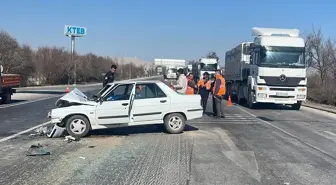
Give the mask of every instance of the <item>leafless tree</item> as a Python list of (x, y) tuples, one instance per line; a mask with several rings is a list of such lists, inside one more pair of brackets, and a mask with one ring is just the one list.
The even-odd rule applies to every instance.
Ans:
[(307, 46), (308, 60), (310, 64), (310, 66), (314, 68), (318, 71), (321, 82), (323, 84), (325, 83), (325, 79), (327, 74), (330, 69), (331, 65), (332, 65), (331, 60), (333, 57), (334, 48), (334, 44), (330, 38), (326, 41), (324, 40), (321, 29), (320, 29), (316, 32), (314, 28), (313, 29), (312, 33), (307, 36), (307, 38), (306, 42)]

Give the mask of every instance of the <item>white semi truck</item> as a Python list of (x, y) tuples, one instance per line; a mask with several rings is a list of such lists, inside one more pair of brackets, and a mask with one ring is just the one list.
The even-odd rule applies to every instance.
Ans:
[(206, 72), (208, 72), (210, 75), (210, 77), (213, 77), (216, 71), (220, 69), (217, 59), (211, 58), (201, 58), (199, 61), (199, 67), (200, 75), (199, 73), (200, 79), (203, 77), (203, 73)]
[(227, 91), (226, 96), (230, 95), (233, 100), (237, 100), (239, 104), (246, 102), (249, 108), (255, 108), (255, 104), (265, 103), (269, 103), (291, 105), (293, 109), (298, 110), (300, 109), (302, 102), (306, 100), (307, 90), (306, 64), (305, 59), (305, 44), (304, 39), (299, 36), (299, 30), (295, 29), (258, 28), (255, 26), (252, 30), (252, 36), (255, 36), (254, 42), (245, 42), (226, 52), (225, 57), (225, 75)]

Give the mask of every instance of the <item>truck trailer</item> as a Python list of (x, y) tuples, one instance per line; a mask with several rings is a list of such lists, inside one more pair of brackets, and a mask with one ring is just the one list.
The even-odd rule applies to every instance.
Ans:
[(11, 97), (16, 91), (15, 87), (19, 87), (20, 85), (20, 75), (16, 74), (3, 74), (3, 68), (1, 64), (0, 66), (0, 93), (1, 101), (2, 103), (7, 104), (11, 102)]
[(225, 53), (225, 75), (227, 92), (226, 96), (230, 96), (240, 104), (246, 103), (249, 108), (255, 108), (257, 104), (268, 103), (287, 105), (291, 105), (294, 110), (299, 110), (302, 103), (306, 100), (307, 90), (306, 64), (305, 59), (305, 44), (304, 39), (299, 36), (299, 29), (260, 28), (254, 27), (252, 30), (252, 36), (254, 36), (254, 42), (244, 42), (229, 51)]

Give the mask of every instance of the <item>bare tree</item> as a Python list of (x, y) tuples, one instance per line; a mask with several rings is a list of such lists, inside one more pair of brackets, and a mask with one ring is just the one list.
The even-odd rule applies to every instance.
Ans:
[(325, 79), (329, 69), (330, 69), (331, 65), (331, 60), (333, 57), (334, 48), (334, 44), (330, 38), (326, 41), (324, 41), (324, 40), (321, 29), (320, 29), (316, 32), (314, 28), (313, 29), (312, 33), (307, 36), (306, 46), (308, 55), (308, 59), (310, 66), (314, 68), (318, 71), (321, 82), (323, 84), (325, 83)]
[(4, 73), (16, 72), (20, 71), (23, 67), (21, 60), (20, 51), (20, 47), (17, 41), (17, 40), (10, 36), (7, 32), (1, 31), (0, 32), (0, 64), (2, 64), (4, 68)]

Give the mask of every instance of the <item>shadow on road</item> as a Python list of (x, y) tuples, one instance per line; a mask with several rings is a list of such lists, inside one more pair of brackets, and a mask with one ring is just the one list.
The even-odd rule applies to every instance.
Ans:
[[(136, 126), (130, 127), (116, 128), (106, 129), (94, 130), (90, 132), (90, 135), (93, 136), (128, 136), (133, 134), (137, 134), (156, 133), (166, 133), (164, 126), (161, 124), (157, 124), (159, 125), (154, 125)], [(200, 130), (197, 128), (186, 124), (184, 131), (184, 132)]]
[(67, 92), (63, 91), (53, 91), (47, 90), (49, 91), (45, 90), (47, 91), (39, 90), (19, 90), (21, 91), (17, 91), (17, 93), (37, 94), (64, 94)]

